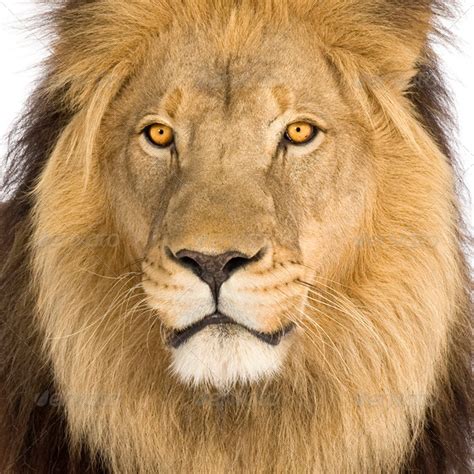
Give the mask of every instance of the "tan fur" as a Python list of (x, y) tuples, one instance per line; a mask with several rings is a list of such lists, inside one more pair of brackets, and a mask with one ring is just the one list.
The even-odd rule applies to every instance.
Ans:
[[(38, 320), (65, 406), (71, 438), (103, 454), (115, 472), (397, 472), (409, 456), (423, 427), (426, 408), (447, 374), (445, 354), (457, 307), (463, 303), (463, 277), (455, 240), (456, 218), (452, 171), (428, 132), (421, 126), (405, 94), (423, 50), (431, 19), (425, 8), (391, 23), (374, 14), (384, 1), (264, 1), (260, 2), (192, 1), (183, 2), (106, 0), (83, 6), (62, 19), (53, 62), (57, 72), (51, 93), (65, 86), (76, 113), (61, 136), (35, 188), (33, 260), (38, 296)], [(173, 323), (173, 314), (152, 309), (141, 283), (141, 266), (133, 263), (146, 256), (145, 272), (163, 271), (162, 243), (166, 238), (180, 248), (201, 244), (200, 234), (209, 248), (225, 251), (236, 243), (253, 250), (263, 238), (275, 241), (273, 259), (288, 272), (294, 272), (289, 309), (282, 312), (276, 305), (262, 330), (274, 330), (290, 319), (299, 326), (281, 374), (253, 385), (237, 385), (225, 394), (208, 386), (187, 387), (169, 372), (170, 353), (163, 343), (162, 331)], [(161, 169), (124, 135), (124, 122), (139, 114), (140, 100), (159, 90), (152, 78), (161, 65), (161, 50), (167, 50), (166, 74), (200, 78), (203, 72), (181, 62), (180, 47), (199, 56), (203, 43), (219, 62), (235, 59), (257, 77), (241, 79), (251, 89), (271, 73), (272, 65), (281, 73), (266, 97), (243, 88), (232, 89), (227, 113), (241, 121), (242, 141), (223, 114), (209, 112), (203, 129), (210, 138), (194, 148), (192, 173), (185, 175), (191, 198), (183, 190), (168, 199), (169, 207), (160, 208)], [(282, 186), (247, 176), (244, 170), (267, 152), (263, 145), (251, 141), (257, 118), (248, 110), (258, 102), (270, 115), (272, 99), (279, 112), (294, 107), (292, 62), (276, 67), (286, 47), (291, 53), (303, 49), (300, 65), (301, 81), (314, 72), (303, 59), (311, 57), (321, 74), (314, 85), (321, 95), (319, 106), (329, 129), (315, 159), (301, 159), (302, 166), (283, 179), (292, 190), (291, 179), (303, 181), (289, 197)], [(211, 71), (200, 86), (166, 90), (162, 98), (173, 119), (223, 98), (216, 94)], [(220, 152), (215, 145), (227, 131), (237, 140), (228, 139), (221, 183), (216, 183), (213, 165), (198, 166)], [(158, 214), (167, 227), (154, 241), (147, 236)], [(97, 236), (117, 236), (113, 244), (87, 245)], [(120, 169), (125, 148), (132, 163), (129, 175)], [(267, 285), (276, 286), (283, 276), (273, 277)], [(277, 212), (267, 203), (268, 192), (273, 198)], [(262, 261), (252, 278), (267, 268)], [(197, 205), (208, 198), (212, 208)], [(130, 174), (140, 182), (134, 189)]]

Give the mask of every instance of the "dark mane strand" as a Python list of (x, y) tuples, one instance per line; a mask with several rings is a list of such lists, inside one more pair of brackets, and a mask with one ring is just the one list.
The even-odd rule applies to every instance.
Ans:
[(28, 103), (23, 117), (19, 120), (10, 136), (10, 148), (7, 158), (7, 167), (2, 187), (9, 200), (0, 208), (2, 231), (0, 235), (0, 435), (0, 472), (30, 472), (33, 465), (35, 472), (100, 472), (99, 468), (92, 470), (88, 456), (73, 456), (68, 447), (63, 412), (50, 396), (54, 393), (53, 378), (41, 350), (41, 339), (33, 320), (33, 298), (29, 290), (29, 265), (28, 244), (30, 237), (30, 215), (32, 207), (31, 193), (58, 138), (73, 115), (63, 104), (62, 92), (51, 98), (41, 85), (33, 94)]
[[(471, 372), (472, 350), (470, 340), (466, 333), (472, 325), (472, 302), (469, 285), (470, 279), (470, 269), (466, 257), (461, 250), (469, 245), (469, 233), (461, 215), (460, 209), (456, 209), (458, 216), (458, 237), (460, 252), (459, 257), (464, 266), (465, 300), (459, 303), (457, 325), (453, 329), (448, 351), (452, 358), (448, 362), (448, 379), (442, 386), (440, 392), (428, 409), (424, 433), (417, 442), (413, 457), (407, 465), (407, 472), (440, 473), (450, 472), (467, 473), (472, 472), (470, 464), (472, 445), (472, 438), (470, 421), (472, 409), (472, 377)], [(435, 55), (432, 51), (427, 50), (426, 59), (419, 67), (419, 71), (413, 81), (410, 97), (425, 127), (430, 133), (440, 149), (448, 159), (456, 179), (457, 190), (461, 203), (463, 187), (460, 170), (452, 145), (452, 137), (455, 132), (455, 122), (452, 111), (453, 106)]]

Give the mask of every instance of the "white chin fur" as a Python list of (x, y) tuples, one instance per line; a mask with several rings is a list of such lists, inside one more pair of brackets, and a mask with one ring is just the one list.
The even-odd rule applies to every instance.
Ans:
[(283, 339), (278, 346), (270, 346), (242, 329), (235, 326), (209, 326), (191, 338), (178, 349), (173, 349), (171, 369), (183, 382), (196, 385), (203, 384), (208, 384), (221, 389), (226, 389), (238, 382), (245, 383), (253, 383), (276, 375), (282, 366), (287, 350), (288, 343)]

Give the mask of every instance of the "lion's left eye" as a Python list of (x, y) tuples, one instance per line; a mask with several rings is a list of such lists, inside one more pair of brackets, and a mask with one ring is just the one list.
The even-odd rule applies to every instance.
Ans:
[(172, 128), (168, 126), (163, 124), (156, 123), (146, 127), (143, 131), (144, 134), (147, 139), (152, 145), (163, 148), (169, 147), (174, 141), (174, 132)]
[(308, 122), (296, 122), (289, 125), (286, 130), (285, 135), (286, 140), (293, 144), (298, 145), (303, 145), (308, 143), (314, 139), (318, 133), (318, 128), (314, 125)]

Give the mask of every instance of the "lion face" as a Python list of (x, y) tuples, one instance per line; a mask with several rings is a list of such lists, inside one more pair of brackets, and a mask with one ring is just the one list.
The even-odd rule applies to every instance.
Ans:
[(172, 369), (183, 381), (224, 386), (238, 382), (252, 382), (275, 375), (291, 355), (291, 346), (297, 345), (303, 328), (318, 323), (306, 316), (308, 286), (314, 278), (325, 279), (335, 272), (340, 258), (356, 244), (356, 235), (369, 208), (372, 180), (370, 153), (355, 111), (348, 106), (316, 42), (302, 26), (290, 32), (268, 33), (257, 47), (235, 57), (224, 54), (218, 41), (207, 35), (190, 36), (186, 31), (174, 30), (157, 41), (138, 76), (130, 81), (106, 117), (104, 136), (112, 137), (103, 146), (117, 221), (135, 257), (143, 259), (143, 287), (149, 304), (163, 325), (166, 343), (172, 353)]

